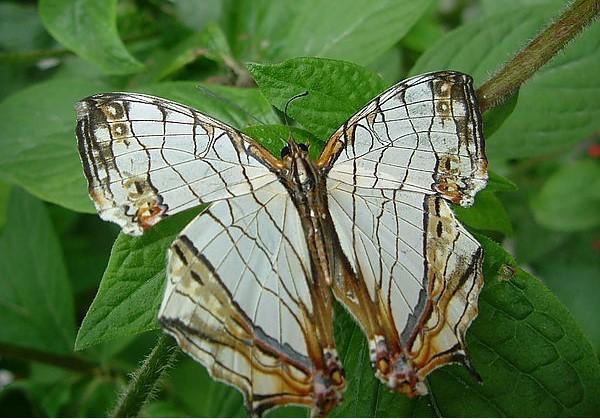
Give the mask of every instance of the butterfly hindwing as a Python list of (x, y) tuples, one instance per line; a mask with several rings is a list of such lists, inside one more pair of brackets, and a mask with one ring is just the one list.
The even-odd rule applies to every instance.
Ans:
[[(259, 413), (279, 404), (298, 404), (316, 408), (315, 413), (325, 413), (338, 401), (343, 385), (342, 369), (327, 359), (337, 357), (333, 340), (331, 302), (321, 300), (328, 297), (330, 290), (317, 290), (311, 279), (309, 258), (298, 215), (283, 186), (277, 182), (247, 195), (216, 203), (187, 226), (172, 245), (169, 254), (168, 284), (158, 318), (166, 331), (174, 336), (185, 351), (208, 368), (212, 376), (235, 385), (244, 393), (247, 405), (252, 412)], [(332, 368), (338, 368), (337, 375)]]

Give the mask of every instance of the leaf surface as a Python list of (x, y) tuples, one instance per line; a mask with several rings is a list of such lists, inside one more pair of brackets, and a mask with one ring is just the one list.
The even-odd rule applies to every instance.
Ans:
[(563, 167), (549, 177), (541, 189), (532, 199), (531, 207), (536, 220), (542, 225), (553, 230), (566, 231), (573, 231), (588, 230), (600, 226), (600, 164), (593, 160), (583, 160)]
[(62, 44), (82, 57), (96, 64), (107, 74), (125, 74), (137, 72), (143, 69), (143, 65), (128, 52), (118, 34), (116, 22), (117, 0), (105, 0), (100, 2), (95, 0), (40, 0), (39, 11), (46, 29)]
[(1, 313), (0, 342), (53, 353), (70, 353), (74, 339), (74, 316), (72, 295), (60, 245), (44, 204), (40, 201), (18, 188), (12, 188), (7, 210), (7, 222), (0, 237), (0, 305)]

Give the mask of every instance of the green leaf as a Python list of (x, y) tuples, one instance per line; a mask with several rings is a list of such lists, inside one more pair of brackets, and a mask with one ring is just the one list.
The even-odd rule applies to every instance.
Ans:
[(8, 2), (2, 2), (0, 5), (0, 49), (7, 51), (17, 51), (21, 52), (40, 48), (49, 45), (50, 38), (46, 33), (42, 25), (34, 4), (23, 4)]
[(22, 90), (0, 103), (0, 111), (5, 117), (0, 120), (0, 130), (3, 134), (3, 139), (0, 143), (0, 177), (8, 182), (19, 185), (40, 198), (80, 212), (94, 212), (93, 207), (87, 195), (87, 189), (78, 154), (74, 132), (75, 126), (75, 118), (74, 103), (83, 97), (106, 89), (106, 85), (89, 81), (72, 79), (44, 82)]
[(454, 208), (456, 214), (461, 221), (468, 226), (481, 231), (496, 231), (508, 236), (512, 235), (513, 231), (509, 217), (502, 203), (494, 193), (486, 190), (480, 192), (476, 195), (475, 204), (471, 207), (467, 208), (456, 206)]
[(368, 0), (329, 0), (325, 2), (318, 0), (302, 1), (302, 7), (296, 16), (283, 42), (284, 46), (279, 50), (279, 54), (273, 58), (277, 60), (300, 56), (312, 56), (341, 59), (364, 65), (369, 64), (399, 41), (412, 27), (429, 7), (431, 1), (391, 0), (382, 0), (375, 2)]
[(518, 188), (517, 185), (509, 179), (498, 174), (490, 170), (488, 173), (488, 183), (486, 189), (490, 191), (509, 192), (513, 192), (519, 189)]
[(114, 244), (108, 265), (101, 281), (98, 292), (83, 321), (78, 333), (75, 345), (76, 350), (81, 350), (108, 340), (129, 336), (158, 328), (157, 314), (162, 298), (165, 282), (166, 251), (177, 235), (198, 213), (198, 209), (193, 209), (165, 220), (140, 237), (132, 237), (121, 233)]
[(536, 220), (542, 225), (554, 230), (565, 231), (572, 231), (585, 230), (600, 226), (600, 165), (597, 161), (589, 160), (583, 160), (561, 168), (548, 179), (539, 192), (532, 200), (531, 207)]
[(424, 51), (441, 38), (445, 33), (443, 25), (437, 17), (437, 4), (433, 3), (431, 7), (428, 8), (426, 13), (422, 16), (401, 41), (402, 45), (415, 51), (422, 52)]
[(0, 341), (11, 344), (53, 353), (67, 353), (71, 351), (74, 335), (74, 317), (72, 296), (59, 242), (55, 233), (50, 219), (43, 204), (20, 189), (12, 189), (7, 214), (7, 223), (0, 238), (0, 301)]
[(309, 153), (312, 159), (317, 159), (325, 143), (320, 141), (309, 132), (296, 127), (290, 127), (283, 125), (261, 125), (248, 127), (242, 130), (246, 134), (257, 141), (271, 152), (275, 156), (279, 156), (283, 147), (287, 144), (287, 140), (290, 134), (297, 143), (303, 143), (309, 145)]
[(0, 181), (0, 233), (1, 233), (5, 224), (7, 220), (7, 214), (11, 190), (11, 186), (4, 182)]
[(488, 138), (492, 136), (494, 132), (496, 132), (513, 112), (517, 104), (519, 92), (517, 91), (506, 102), (499, 106), (492, 108), (483, 115), (484, 121), (483, 125), (484, 129), (485, 137)]
[(600, 293), (600, 265), (598, 261), (598, 231), (586, 231), (570, 235), (560, 246), (546, 253), (540, 258), (529, 264), (544, 282), (567, 307), (591, 341), (597, 353), (600, 354), (600, 328), (598, 324), (598, 313), (597, 306)]
[(143, 69), (143, 65), (130, 55), (118, 35), (116, 21), (116, 12), (117, 0), (107, 0), (100, 2), (93, 0), (41, 0), (39, 4), (39, 11), (46, 29), (62, 44), (82, 57), (96, 64), (107, 74), (125, 74), (137, 72)]
[(288, 109), (289, 115), (318, 137), (324, 141), (361, 107), (385, 88), (384, 83), (379, 76), (359, 66), (346, 62), (334, 60), (313, 58), (296, 58), (274, 65), (248, 64), (249, 71), (268, 100), (282, 111), (287, 101), (294, 96), (307, 91), (309, 95), (293, 102)]
[[(545, 154), (562, 149), (579, 141), (597, 130), (600, 117), (600, 104), (598, 100), (598, 85), (596, 76), (600, 71), (600, 25), (592, 24), (557, 56), (520, 89), (519, 98), (514, 111), (494, 134), (487, 139), (488, 156), (494, 159), (518, 158)], [(411, 71), (412, 74), (435, 70), (448, 69), (460, 70), (472, 75), (479, 86), (504, 63), (508, 57), (512, 56), (559, 12), (560, 8), (553, 3), (554, 7), (526, 6), (504, 13), (495, 14), (466, 24), (448, 33), (421, 56)]]
[(175, 81), (173, 82), (166, 82), (138, 88), (137, 91), (162, 97), (190, 106), (196, 109), (239, 129), (249, 125), (254, 125), (258, 122), (266, 124), (281, 122), (270, 104), (257, 88), (241, 88), (225, 86), (207, 85), (184, 81)]

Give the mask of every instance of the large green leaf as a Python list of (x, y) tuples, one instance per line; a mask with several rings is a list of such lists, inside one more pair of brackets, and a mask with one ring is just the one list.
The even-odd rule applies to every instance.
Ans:
[(0, 234), (7, 220), (7, 214), (11, 190), (11, 186), (4, 182), (0, 181)]
[(384, 89), (383, 81), (379, 76), (357, 65), (337, 60), (310, 58), (297, 58), (273, 65), (249, 64), (249, 70), (262, 92), (273, 105), (282, 110), (289, 99), (304, 92), (308, 92), (308, 96), (297, 99), (288, 107), (289, 115), (318, 137), (323, 142), (364, 104)]
[(455, 211), (460, 220), (468, 226), (481, 231), (497, 231), (509, 237), (512, 233), (512, 228), (510, 220), (506, 211), (500, 199), (492, 192), (486, 190), (479, 192), (476, 196), (474, 206), (468, 208), (455, 206)]
[(408, 0), (384, 0), (375, 2), (368, 0), (297, 0), (293, 2), (276, 2), (261, 0), (249, 2), (242, 0), (228, 1), (225, 11), (224, 27), (235, 56), (245, 60), (277, 62), (288, 58), (313, 56), (342, 59), (362, 64), (369, 64), (403, 38), (425, 12), (432, 0), (425, 0), (416, 2)]
[(43, 22), (48, 31), (62, 44), (82, 57), (96, 64), (105, 72), (109, 74), (125, 74), (140, 71), (144, 67), (127, 50), (118, 35), (116, 22), (117, 0), (105, 0), (100, 2), (96, 0), (41, 0), (39, 4), (39, 11)]
[(589, 160), (584, 160), (564, 166), (551, 176), (542, 187), (538, 194), (534, 196), (531, 205), (535, 218), (540, 224), (553, 230), (568, 231), (586, 230), (600, 226), (600, 165), (597, 161)]
[(7, 223), (0, 237), (0, 314), (0, 342), (40, 350), (45, 352), (68, 353), (72, 348), (74, 337), (74, 317), (72, 295), (60, 245), (45, 207), (43, 203), (20, 189), (13, 188), (8, 206)]
[(4, 100), (0, 105), (0, 113), (5, 116), (0, 119), (0, 130), (3, 136), (0, 146), (0, 178), (23, 187), (35, 195), (43, 199), (77, 211), (93, 212), (93, 207), (87, 195), (85, 180), (77, 152), (75, 136), (75, 102), (88, 95), (108, 89), (106, 85), (85, 80), (72, 79), (51, 81), (38, 84), (20, 91)]
[(162, 97), (190, 106), (230, 125), (239, 129), (250, 125), (276, 123), (280, 122), (279, 118), (261, 92), (255, 88), (241, 88), (213, 85), (204, 85), (192, 82), (177, 81), (160, 83), (136, 89), (137, 91)]
[(273, 58), (277, 60), (300, 56), (314, 56), (341, 59), (365, 65), (370, 63), (400, 40), (426, 11), (432, 1), (392, 0), (381, 0), (376, 2), (369, 0), (329, 0), (325, 2), (318, 0), (303, 1), (303, 7), (296, 16), (284, 40), (284, 46), (279, 50), (279, 54)]
[[(498, 130), (487, 140), (488, 154), (492, 159), (517, 158), (546, 154), (577, 142), (599, 128), (600, 108), (598, 97), (600, 82), (596, 76), (600, 71), (600, 24), (596, 23), (588, 28), (520, 89), (518, 101), (514, 110)], [(477, 84), (481, 84), (511, 56), (515, 53), (545, 25), (549, 19), (561, 10), (555, 2), (545, 6), (528, 6), (476, 20), (448, 33), (421, 56), (411, 71), (412, 74), (444, 69), (453, 69), (472, 74)]]
[(158, 328), (157, 315), (166, 279), (165, 269), (166, 263), (166, 250), (186, 224), (197, 214), (197, 209), (166, 219), (141, 237), (132, 237), (121, 233), (115, 242), (108, 265), (102, 279), (99, 290), (83, 321), (78, 333), (75, 348), (79, 350), (105, 341), (137, 334)]
[(585, 231), (569, 235), (562, 245), (546, 253), (541, 257), (530, 263), (531, 267), (544, 282), (568, 308), (584, 331), (589, 337), (597, 353), (600, 354), (600, 325), (598, 321), (598, 312), (596, 308), (600, 291), (600, 263), (598, 263), (598, 230), (594, 231)]

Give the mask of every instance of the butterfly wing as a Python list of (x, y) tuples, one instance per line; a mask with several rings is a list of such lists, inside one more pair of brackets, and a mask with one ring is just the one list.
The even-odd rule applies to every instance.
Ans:
[(343, 372), (335, 351), (329, 290), (321, 290), (313, 283), (310, 263), (298, 214), (276, 173), (281, 163), (256, 143), (233, 128), (185, 106), (159, 98), (139, 94), (107, 93), (86, 98), (77, 105), (78, 120), (77, 133), (79, 149), (91, 196), (102, 218), (118, 223), (127, 234), (139, 235), (165, 217), (202, 203), (211, 203), (210, 207), (188, 225), (171, 246), (168, 256), (168, 282), (158, 317), (163, 328), (175, 337), (182, 349), (204, 365), (214, 377), (241, 389), (250, 410), (258, 414), (281, 403), (311, 406), (316, 414), (327, 413), (340, 399), (344, 384)]
[(122, 93), (109, 93), (90, 96), (76, 105), (78, 122), (76, 132), (79, 150), (89, 188), (90, 195), (102, 219), (118, 223), (127, 234), (139, 235), (165, 217), (206, 202), (212, 202), (248, 193), (253, 188), (275, 181), (277, 177), (268, 169), (277, 167), (278, 161), (252, 140), (233, 128), (186, 106), (160, 98), (140, 94)]
[(481, 121), (470, 76), (455, 72), (445, 71), (413, 77), (393, 86), (369, 103), (331, 136), (319, 160), (318, 165), (328, 173), (329, 179), (367, 188), (385, 188), (411, 190), (427, 194), (438, 194), (451, 201), (463, 205), (471, 205), (475, 194), (485, 186), (487, 181), (487, 160), (485, 155)]
[(216, 203), (188, 225), (172, 245), (169, 253), (168, 284), (158, 318), (165, 329), (176, 338), (183, 350), (207, 367), (213, 377), (234, 385), (242, 391), (249, 409), (257, 415), (279, 404), (297, 404), (313, 407), (316, 414), (324, 414), (339, 401), (344, 386), (343, 373), (334, 348), (330, 290), (317, 290), (311, 280), (309, 257), (298, 213), (282, 185), (277, 183), (245, 195)]
[(477, 299), (482, 286), (482, 248), (457, 220), (447, 200), (467, 206), (487, 181), (487, 164), (484, 152), (480, 118), (470, 76), (446, 71), (411, 78), (392, 87), (371, 102), (331, 137), (319, 161), (323, 171), (328, 172), (329, 209), (338, 235), (345, 268), (340, 280), (334, 283), (334, 294), (354, 315), (369, 338), (372, 362), (380, 379), (396, 390), (410, 395), (425, 394), (424, 378), (432, 370), (449, 362), (462, 362), (470, 368), (464, 341), (464, 334), (477, 314)]

